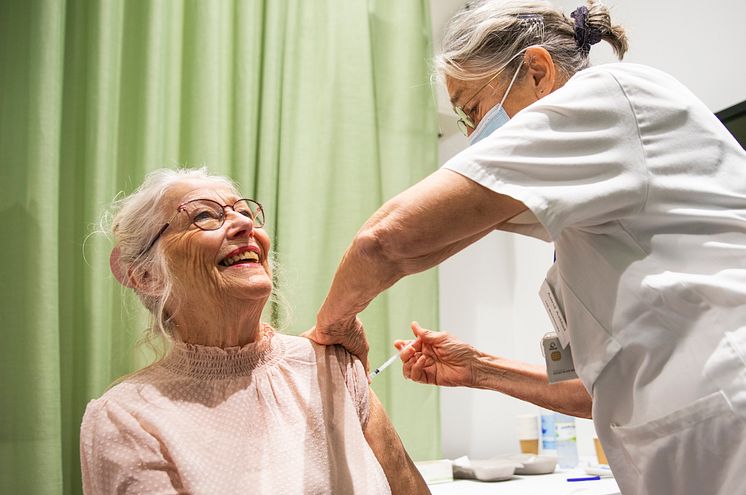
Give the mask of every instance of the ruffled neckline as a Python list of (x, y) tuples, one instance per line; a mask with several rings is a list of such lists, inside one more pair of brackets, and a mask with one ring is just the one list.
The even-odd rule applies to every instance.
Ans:
[(227, 379), (249, 375), (258, 368), (274, 362), (282, 355), (283, 347), (280, 339), (273, 338), (275, 334), (273, 330), (267, 330), (257, 341), (241, 346), (224, 348), (179, 342), (174, 342), (171, 350), (167, 357), (161, 362), (162, 366), (173, 373), (198, 379)]

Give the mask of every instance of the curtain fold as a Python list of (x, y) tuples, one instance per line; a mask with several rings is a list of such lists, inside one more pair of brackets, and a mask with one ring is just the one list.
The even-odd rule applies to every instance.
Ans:
[[(430, 27), (428, 2), (263, 0), (167, 1), (124, 0), (5, 0), (0, 3), (0, 206), (3, 216), (0, 319), (5, 342), (0, 348), (0, 493), (81, 493), (77, 437), (86, 402), (102, 393), (114, 379), (147, 363), (153, 355), (137, 344), (149, 319), (134, 296), (116, 284), (107, 267), (111, 241), (96, 229), (101, 215), (119, 192), (131, 193), (148, 171), (161, 167), (201, 166), (236, 179), (245, 194), (263, 202), (281, 274), (279, 284), (285, 301), (266, 313), (282, 331), (297, 334), (311, 327), (343, 251), (358, 228), (383, 202), (437, 168), (436, 111), (429, 83)], [(409, 336), (410, 319), (437, 327), (437, 277), (433, 270), (402, 281), (377, 299), (362, 315), (371, 343), (372, 366), (393, 353), (392, 340)], [(373, 383), (413, 458), (426, 459), (440, 455), (437, 389), (405, 382), (393, 366)]]

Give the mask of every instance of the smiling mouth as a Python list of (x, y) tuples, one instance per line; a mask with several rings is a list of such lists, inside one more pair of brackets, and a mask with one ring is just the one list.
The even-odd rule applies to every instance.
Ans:
[(227, 257), (218, 264), (225, 267), (233, 266), (239, 264), (244, 264), (259, 263), (259, 256), (255, 251), (246, 250), (234, 256)]

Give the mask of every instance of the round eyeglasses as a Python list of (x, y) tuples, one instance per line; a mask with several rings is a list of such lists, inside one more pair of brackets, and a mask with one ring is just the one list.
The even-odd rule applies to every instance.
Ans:
[(462, 105), (454, 105), (453, 110), (458, 117), (457, 126), (464, 136), (468, 136), (468, 129), (475, 129), (476, 125), (472, 117), (463, 109), (472, 101), (489, 85), (491, 84), (504, 69), (504, 68), (496, 73), (482, 86)]
[(263, 227), (265, 220), (264, 212), (261, 204), (251, 199), (243, 198), (230, 205), (224, 205), (209, 199), (196, 199), (188, 201), (179, 205), (175, 214), (164, 225), (140, 254), (142, 255), (149, 251), (179, 213), (186, 213), (191, 224), (203, 231), (210, 231), (219, 229), (224, 225), (226, 216), (225, 209), (230, 208), (235, 212), (251, 219), (255, 228)]
[[(452, 108), (458, 117), (457, 126), (464, 136), (468, 136), (468, 129), (475, 129), (477, 124), (470, 115), (472, 109), (468, 112), (463, 109), (471, 102), (504, 71), (515, 58), (525, 52), (525, 47), (512, 57), (483, 85), (478, 89), (461, 105), (454, 105)], [(517, 70), (512, 80), (514, 81), (518, 73)]]

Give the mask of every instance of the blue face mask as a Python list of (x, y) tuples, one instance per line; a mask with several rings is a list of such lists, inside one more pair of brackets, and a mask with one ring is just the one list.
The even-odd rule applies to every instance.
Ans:
[(491, 108), (483, 117), (469, 137), (469, 142), (470, 146), (480, 141), (508, 122), (510, 118), (504, 110), (503, 105), (512, 86), (520, 70), (520, 65), (514, 75), (500, 103)]
[(502, 126), (510, 120), (510, 118), (500, 103), (488, 111), (468, 138), (470, 146), (480, 141)]

